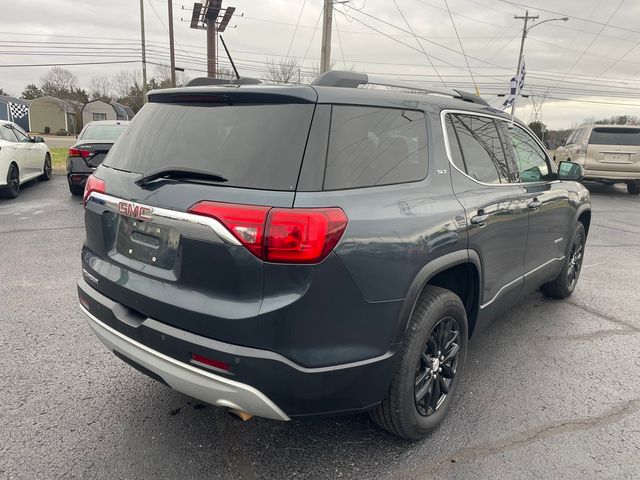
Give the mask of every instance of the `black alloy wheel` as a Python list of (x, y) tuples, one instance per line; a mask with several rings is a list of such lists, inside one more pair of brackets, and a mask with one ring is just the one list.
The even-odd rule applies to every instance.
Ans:
[(52, 167), (51, 158), (49, 154), (46, 154), (43, 167), (43, 174), (40, 176), (40, 180), (47, 181), (51, 179), (52, 177)]
[(13, 162), (9, 167), (7, 175), (7, 185), (0, 190), (0, 195), (3, 197), (12, 199), (17, 197), (19, 193), (20, 189), (19, 171), (17, 165)]
[(569, 267), (567, 271), (567, 285), (569, 289), (573, 290), (578, 280), (581, 269), (583, 257), (583, 251), (585, 239), (583, 235), (575, 235), (573, 244), (569, 259)]
[(558, 276), (552, 281), (542, 285), (541, 290), (545, 295), (552, 298), (561, 299), (569, 297), (575, 289), (580, 275), (583, 261), (587, 235), (584, 223), (578, 222), (574, 233), (572, 239), (568, 245), (567, 252), (562, 269)]
[(460, 349), (460, 329), (456, 320), (451, 317), (445, 317), (434, 326), (430, 333), (416, 370), (414, 391), (416, 407), (421, 416), (426, 416), (434, 414), (445, 400), (456, 374)]

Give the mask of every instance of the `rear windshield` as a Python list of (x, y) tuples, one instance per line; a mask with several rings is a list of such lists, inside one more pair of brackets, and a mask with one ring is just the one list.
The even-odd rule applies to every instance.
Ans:
[(126, 128), (127, 124), (90, 124), (79, 137), (79, 139), (108, 141), (115, 141)]
[(605, 128), (599, 128), (595, 127), (592, 132), (589, 140), (589, 144), (604, 145), (615, 145), (636, 146), (640, 146), (640, 128), (613, 128), (609, 127)]
[(223, 185), (228, 186), (274, 190), (290, 190), (295, 189), (314, 108), (314, 104), (224, 105), (188, 105), (157, 103), (148, 103), (136, 116), (125, 132), (111, 150), (104, 163), (108, 167), (139, 173), (144, 173), (168, 166), (178, 166), (207, 171), (228, 179)]

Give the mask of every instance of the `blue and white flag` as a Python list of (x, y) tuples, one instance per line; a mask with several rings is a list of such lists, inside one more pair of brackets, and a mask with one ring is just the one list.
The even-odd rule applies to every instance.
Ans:
[(28, 106), (24, 104), (19, 103), (9, 102), (10, 112), (13, 119), (17, 119), (22, 118), (26, 116), (28, 112)]
[(524, 57), (520, 71), (516, 77), (511, 78), (510, 92), (503, 104), (503, 110), (511, 106), (515, 102), (517, 97), (522, 90), (524, 86), (526, 70), (525, 66)]

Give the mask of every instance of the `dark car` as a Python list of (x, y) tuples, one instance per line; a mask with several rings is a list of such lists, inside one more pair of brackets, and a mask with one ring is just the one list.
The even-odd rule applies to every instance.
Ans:
[(116, 140), (128, 125), (130, 121), (116, 120), (102, 120), (88, 123), (78, 135), (76, 143), (69, 149), (66, 166), (68, 183), (71, 194), (79, 196), (83, 194), (85, 183), (88, 177), (104, 159)]
[(85, 202), (86, 239), (82, 251), (82, 276), (78, 284), (79, 301), (95, 334), (120, 358), (151, 377), (189, 395), (237, 413), (287, 420), (302, 416), (367, 410), (378, 424), (401, 437), (419, 439), (436, 427), (446, 414), (464, 368), (468, 340), (527, 293), (538, 288), (553, 298), (568, 298), (578, 282), (591, 217), (589, 192), (580, 184), (581, 166), (564, 162), (557, 169), (531, 130), (470, 94), (412, 86), (410, 91), (355, 87), (390, 83), (352, 72), (328, 72), (310, 86), (198, 86), (150, 92), (146, 104), (87, 183)]

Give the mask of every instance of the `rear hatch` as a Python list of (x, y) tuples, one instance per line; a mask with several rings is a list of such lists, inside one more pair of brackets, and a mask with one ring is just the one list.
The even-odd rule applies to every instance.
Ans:
[(612, 126), (601, 127), (595, 126), (592, 131), (588, 144), (585, 169), (594, 171), (636, 172), (640, 172), (640, 127)]
[[(299, 174), (315, 106), (316, 92), (309, 87), (251, 88), (194, 88), (151, 92), (148, 103), (136, 116), (95, 173), (103, 182), (87, 201), (85, 218), (87, 235), (83, 256), (83, 266), (98, 281), (89, 281), (94, 287), (129, 310), (130, 315), (148, 316), (192, 332), (242, 345), (256, 327), (256, 318), (263, 300), (263, 261), (237, 239), (244, 238), (249, 242), (262, 233), (251, 224), (251, 215), (261, 216), (271, 207), (292, 207)], [(226, 224), (207, 215), (208, 202), (224, 215)], [(243, 217), (232, 235), (228, 227)], [(236, 205), (251, 205), (246, 211)]]

